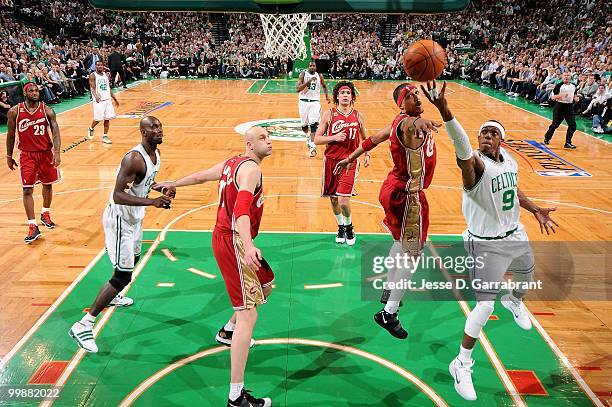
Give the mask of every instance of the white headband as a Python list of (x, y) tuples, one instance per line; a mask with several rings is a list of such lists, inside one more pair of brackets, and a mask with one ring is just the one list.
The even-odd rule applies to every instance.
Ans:
[(501, 140), (504, 140), (505, 136), (505, 131), (503, 127), (500, 123), (493, 121), (486, 121), (486, 122), (482, 124), (479, 130), (479, 134), (482, 132), (483, 128), (488, 127), (494, 127), (498, 129), (501, 135)]

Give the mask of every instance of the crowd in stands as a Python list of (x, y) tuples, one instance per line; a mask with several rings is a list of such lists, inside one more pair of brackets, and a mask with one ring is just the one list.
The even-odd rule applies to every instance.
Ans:
[[(389, 49), (382, 45), (383, 27), (391, 15), (327, 15), (322, 23), (310, 23), (311, 52), (322, 71), (336, 78), (363, 79), (406, 79), (402, 67), (402, 56), (408, 46), (417, 39), (432, 38), (446, 48), (448, 63), (442, 78), (459, 78), (498, 89), (510, 96), (546, 106), (553, 88), (563, 72), (570, 71), (581, 100), (575, 106), (576, 113), (594, 118), (594, 132), (606, 131), (605, 122), (612, 112), (609, 108), (612, 91), (611, 12), (605, 0), (551, 0), (544, 4), (535, 0), (522, 0), (511, 2), (473, 0), (467, 10), (459, 13), (435, 15), (401, 15)], [(205, 77), (266, 78), (282, 75), (292, 70), (292, 61), (265, 58), (263, 47), (263, 29), (258, 15), (226, 14), (224, 22), (227, 28), (227, 40), (216, 40), (212, 15), (205, 13), (133, 13), (93, 9), (85, 0), (59, 1), (14, 0), (0, 3), (0, 82), (27, 79), (40, 84), (45, 102), (51, 104), (86, 93), (88, 85), (87, 79), (97, 60), (103, 60), (112, 74), (113, 83), (125, 86), (128, 81), (145, 77)], [(5, 95), (0, 94), (0, 121), (3, 113)]]
[(393, 42), (397, 57), (403, 53), (406, 45), (419, 38), (433, 38), (446, 48), (448, 64), (442, 77), (463, 79), (505, 92), (507, 96), (521, 99), (542, 106), (549, 106), (552, 92), (564, 72), (570, 72), (580, 99), (574, 106), (575, 113), (593, 119), (593, 132), (600, 133), (612, 131), (605, 125), (612, 117), (612, 27), (610, 23), (612, 12), (606, 0), (554, 0), (544, 3), (533, 0), (521, 0), (507, 3), (476, 0), (471, 2), (469, 9), (459, 14), (434, 16), (403, 16)]
[(397, 58), (392, 57), (391, 50), (386, 49), (381, 42), (381, 36), (382, 24), (385, 18), (378, 15), (360, 14), (362, 15), (328, 15), (324, 22), (312, 26), (311, 33), (311, 47), (312, 57), (322, 62), (326, 71), (333, 77), (352, 79), (398, 79), (404, 75)]

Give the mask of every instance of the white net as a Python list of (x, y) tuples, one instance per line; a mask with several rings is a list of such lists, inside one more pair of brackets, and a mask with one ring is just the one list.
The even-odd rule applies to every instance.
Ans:
[(307, 57), (306, 47), (304, 41), (304, 35), (309, 19), (309, 14), (260, 14), (261, 19), (265, 35), (265, 41), (264, 48), (267, 57), (275, 58), (280, 57), (287, 57), (291, 59), (303, 59)]

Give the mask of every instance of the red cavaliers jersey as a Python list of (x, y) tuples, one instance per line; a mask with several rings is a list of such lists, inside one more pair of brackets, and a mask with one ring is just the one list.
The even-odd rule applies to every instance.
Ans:
[(434, 139), (431, 133), (428, 133), (420, 147), (416, 149), (412, 149), (405, 146), (399, 138), (397, 132), (402, 120), (410, 116), (401, 113), (396, 116), (393, 122), (390, 139), (390, 151), (394, 163), (394, 167), (388, 175), (387, 180), (395, 187), (412, 193), (427, 188), (430, 184), (432, 180), (436, 163), (436, 151)]
[(18, 138), (18, 149), (22, 151), (44, 151), (51, 150), (52, 144), (49, 129), (49, 123), (45, 111), (45, 104), (41, 101), (31, 114), (26, 108), (24, 101), (18, 104), (18, 111), (16, 121), (16, 131)]
[[(248, 157), (239, 155), (227, 160), (224, 166), (219, 183), (219, 204), (215, 228), (223, 232), (229, 233), (238, 232), (234, 225), (235, 221), (233, 213), (238, 193), (238, 187), (236, 177), (236, 173), (241, 164), (252, 159)], [(251, 227), (251, 237), (254, 238), (257, 236), (263, 212), (263, 183), (255, 191), (249, 214)]]
[(335, 108), (332, 108), (330, 121), (328, 125), (326, 135), (331, 136), (339, 133), (345, 130), (346, 136), (345, 141), (339, 142), (333, 142), (328, 144), (325, 151), (325, 156), (330, 159), (341, 160), (349, 156), (355, 150), (359, 147), (361, 138), (361, 130), (357, 110), (352, 109), (350, 113), (346, 115)]

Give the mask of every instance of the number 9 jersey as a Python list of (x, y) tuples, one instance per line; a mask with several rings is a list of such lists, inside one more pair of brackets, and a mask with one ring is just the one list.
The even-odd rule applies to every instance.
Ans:
[(496, 162), (477, 150), (473, 153), (483, 161), (485, 167), (482, 175), (474, 187), (469, 190), (463, 190), (462, 211), (467, 223), (468, 230), (473, 236), (490, 238), (502, 236), (519, 226), (520, 207), (517, 194), (518, 184), (518, 169), (517, 162), (504, 148), (500, 148), (500, 154), (503, 159), (503, 162)]

